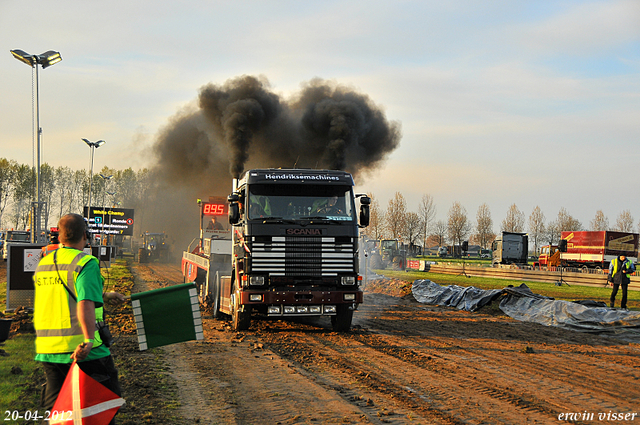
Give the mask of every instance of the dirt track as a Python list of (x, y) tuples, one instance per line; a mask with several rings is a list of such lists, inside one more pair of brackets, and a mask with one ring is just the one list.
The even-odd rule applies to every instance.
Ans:
[[(364, 303), (354, 315), (354, 330), (349, 333), (332, 333), (328, 320), (288, 321), (254, 320), (249, 331), (238, 333), (231, 331), (227, 322), (204, 317), (205, 341), (177, 344), (165, 348), (172, 375), (178, 383), (182, 417), (205, 424), (279, 424), (326, 423), (517, 424), (530, 423), (553, 424), (566, 422), (558, 416), (569, 413), (580, 415), (571, 423), (607, 423), (607, 415), (628, 414), (625, 423), (640, 423), (640, 347), (608, 338), (516, 321), (505, 316), (466, 312), (418, 304), (411, 296), (399, 297), (367, 292)], [(156, 264), (134, 266), (136, 281), (135, 292), (182, 282), (179, 266)]]

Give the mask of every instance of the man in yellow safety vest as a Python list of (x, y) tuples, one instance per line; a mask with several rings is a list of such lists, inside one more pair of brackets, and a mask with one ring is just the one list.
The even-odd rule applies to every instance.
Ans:
[(125, 300), (124, 295), (114, 292), (103, 293), (103, 278), (100, 272), (98, 260), (94, 257), (82, 252), (90, 237), (84, 218), (77, 214), (67, 214), (60, 219), (58, 226), (61, 247), (41, 258), (34, 275), (35, 295), (33, 320), (36, 333), (36, 353), (35, 360), (42, 362), (46, 378), (46, 385), (41, 406), (46, 410), (51, 410), (73, 361), (77, 361), (82, 370), (115, 393), (121, 395), (117, 372), (108, 347), (103, 344), (96, 327), (96, 320), (102, 321), (102, 307), (104, 302), (119, 303)]
[(627, 292), (631, 274), (635, 273), (635, 266), (625, 255), (621, 255), (612, 260), (609, 269), (608, 281), (612, 284), (613, 288), (610, 299), (610, 307), (614, 308), (615, 299), (620, 285), (622, 288), (621, 309), (627, 309)]

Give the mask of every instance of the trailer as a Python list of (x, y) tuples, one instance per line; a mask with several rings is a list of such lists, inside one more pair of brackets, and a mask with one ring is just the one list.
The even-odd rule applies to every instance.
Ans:
[[(271, 317), (327, 316), (335, 331), (345, 331), (350, 329), (354, 311), (363, 300), (359, 271), (358, 250), (359, 227), (368, 226), (370, 197), (353, 194), (353, 178), (349, 173), (334, 170), (274, 169), (248, 170), (240, 179), (233, 181), (233, 190), (224, 203), (221, 198), (211, 198), (208, 203), (200, 202), (201, 228), (198, 244), (183, 254), (182, 267), (184, 278), (196, 282), (201, 300), (212, 310), (214, 317), (231, 316), (233, 329), (240, 330), (249, 328), (253, 313)], [(220, 219), (228, 215), (228, 222), (223, 224)]]
[(612, 259), (622, 254), (636, 264), (638, 257), (639, 233), (633, 233), (610, 231), (562, 231), (559, 245), (548, 245), (541, 247), (541, 254), (538, 260), (534, 265), (542, 268), (549, 267), (571, 267), (586, 270), (591, 269), (604, 270), (608, 269)]
[(492, 245), (492, 263), (494, 267), (499, 267), (504, 265), (515, 266), (520, 266), (527, 265), (528, 247), (528, 234), (524, 233), (510, 232), (504, 232), (503, 230), (502, 234), (497, 236)]

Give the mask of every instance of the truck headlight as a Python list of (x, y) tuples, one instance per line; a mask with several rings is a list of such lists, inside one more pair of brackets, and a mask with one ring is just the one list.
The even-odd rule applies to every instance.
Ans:
[(356, 294), (352, 293), (346, 293), (345, 295), (344, 293), (343, 299), (346, 301), (354, 301), (356, 297)]
[(284, 313), (286, 314), (290, 314), (295, 313), (295, 307), (293, 306), (285, 306), (284, 309)]
[(265, 284), (265, 277), (263, 276), (250, 276), (249, 283), (251, 285), (260, 285), (260, 286)]
[(355, 277), (353, 276), (342, 276), (341, 279), (341, 284), (344, 285), (354, 285), (355, 283)]
[(261, 302), (262, 300), (262, 294), (249, 294), (249, 301), (254, 302)]
[(336, 306), (334, 305), (324, 305), (324, 313), (336, 313)]
[(269, 306), (268, 309), (268, 314), (280, 314), (280, 306)]

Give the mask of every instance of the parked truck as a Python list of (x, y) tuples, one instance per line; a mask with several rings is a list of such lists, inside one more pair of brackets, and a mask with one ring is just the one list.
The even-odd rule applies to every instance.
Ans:
[(608, 231), (562, 231), (559, 245), (548, 245), (541, 247), (541, 252), (538, 260), (534, 265), (542, 268), (563, 266), (577, 268), (607, 270), (612, 259), (620, 255), (624, 255), (635, 263), (638, 259), (639, 234), (622, 232)]
[[(354, 196), (352, 176), (344, 171), (291, 169), (257, 169), (248, 171), (238, 180), (233, 180), (233, 190), (224, 204), (220, 198), (211, 198), (209, 203), (201, 202), (201, 228), (199, 240), (196, 246), (183, 253), (182, 266), (184, 278), (196, 281), (202, 302), (209, 305), (215, 317), (225, 314), (231, 316), (233, 329), (238, 330), (248, 329), (254, 311), (270, 317), (329, 316), (334, 330), (345, 331), (350, 329), (354, 311), (363, 300), (358, 257), (358, 228), (368, 226), (370, 197), (362, 195)], [(207, 231), (206, 227), (211, 217), (221, 218), (228, 214), (228, 221), (223, 229)], [(358, 200), (360, 205), (359, 211), (356, 206)]]
[(520, 266), (527, 265), (528, 247), (528, 234), (524, 233), (508, 232), (502, 232), (502, 234), (498, 235), (493, 242), (492, 247), (492, 263), (494, 267), (502, 265)]

